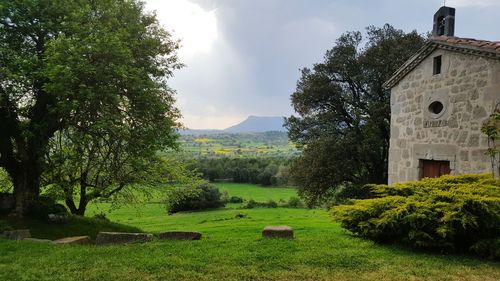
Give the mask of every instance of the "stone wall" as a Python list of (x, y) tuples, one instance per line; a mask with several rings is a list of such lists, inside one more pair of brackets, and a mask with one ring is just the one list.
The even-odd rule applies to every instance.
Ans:
[[(482, 57), (437, 49), (391, 89), (391, 135), (389, 157), (389, 184), (399, 182), (418, 180), (421, 174), (420, 160), (441, 160), (450, 161), (451, 174), (477, 173), (491, 172), (491, 163), (488, 156), (484, 153), (487, 148), (487, 139), (480, 131), (481, 126), (500, 100), (500, 61)], [(442, 65), (441, 74), (433, 75), (433, 58), (442, 55)], [(445, 108), (438, 114), (432, 113), (428, 106), (435, 101), (440, 102)]]

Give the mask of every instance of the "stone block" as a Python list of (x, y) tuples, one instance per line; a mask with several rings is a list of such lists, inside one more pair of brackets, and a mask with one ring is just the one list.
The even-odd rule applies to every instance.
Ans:
[(263, 230), (261, 235), (265, 238), (293, 238), (294, 235), (293, 230), (290, 226), (266, 226)]
[(53, 243), (53, 241), (48, 239), (44, 239), (32, 238), (25, 238), (21, 240), (26, 241), (28, 241), (40, 243)]
[(148, 242), (153, 239), (153, 235), (148, 233), (132, 233), (112, 232), (99, 232), (96, 239), (96, 244), (99, 245), (120, 244), (124, 243), (143, 242)]
[(68, 214), (48, 214), (48, 216), (47, 218), (50, 223), (57, 224), (63, 224), (68, 222), (69, 221), (69, 217)]
[(91, 240), (89, 236), (77, 236), (73, 237), (68, 237), (60, 239), (53, 241), (54, 244), (63, 245), (86, 245), (91, 244)]
[(168, 232), (163, 232), (159, 234), (159, 238), (161, 239), (178, 240), (200, 240), (202, 235), (202, 234), (198, 232), (180, 231), (170, 231)]
[(8, 239), (17, 240), (21, 240), (27, 238), (31, 238), (30, 230), (28, 229), (19, 229), (21, 230), (4, 231), (4, 232), (2, 236)]

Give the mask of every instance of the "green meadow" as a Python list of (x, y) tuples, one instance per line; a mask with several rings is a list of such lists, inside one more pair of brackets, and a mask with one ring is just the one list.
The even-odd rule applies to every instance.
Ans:
[[(120, 231), (143, 231), (155, 234), (169, 230), (189, 230), (202, 232), (203, 238), (198, 241), (166, 241), (156, 240), (151, 243), (108, 246), (60, 246), (24, 241), (13, 241), (0, 239), (0, 280), (482, 280), (500, 280), (500, 266), (498, 262), (479, 259), (475, 257), (413, 251), (396, 245), (382, 245), (355, 237), (331, 219), (327, 211), (319, 209), (264, 208), (242, 209), (239, 203), (225, 208), (200, 212), (187, 212), (167, 216), (163, 204), (158, 203), (160, 198), (156, 198), (155, 203), (128, 205), (113, 210), (108, 203), (92, 204), (88, 213), (89, 218), (96, 213), (104, 212), (113, 223), (99, 222), (93, 219), (77, 219), (66, 225), (37, 225), (30, 222), (24, 222), (32, 228), (33, 236), (53, 239), (68, 235), (89, 234), (94, 237), (99, 228)], [(268, 188), (245, 184), (218, 183), (219, 188), (231, 195), (259, 201), (287, 199), (297, 194), (293, 188)], [(265, 225), (289, 225), (294, 228), (295, 236), (294, 240), (262, 239), (261, 232)]]

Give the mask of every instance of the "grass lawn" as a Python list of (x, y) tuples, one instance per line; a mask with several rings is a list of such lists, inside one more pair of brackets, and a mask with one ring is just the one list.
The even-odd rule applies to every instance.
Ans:
[(258, 202), (265, 202), (270, 200), (279, 201), (280, 199), (287, 200), (291, 197), (298, 197), (297, 192), (295, 188), (283, 187), (265, 187), (253, 184), (236, 183), (224, 182), (220, 182), (216, 184), (221, 192), (226, 190), (230, 196), (237, 196), (247, 200), (252, 199)]
[[(201, 241), (155, 241), (150, 243), (100, 247), (96, 246), (78, 246), (68, 247), (22, 241), (0, 240), (0, 280), (242, 280), (500, 280), (500, 263), (466, 256), (443, 255), (415, 252), (394, 246), (378, 245), (372, 242), (354, 237), (331, 220), (327, 212), (318, 210), (276, 208), (272, 209), (223, 209), (201, 212), (183, 213), (167, 216), (162, 204), (146, 204), (139, 206), (127, 206), (107, 214), (112, 221), (138, 228), (148, 232), (157, 233), (167, 230), (192, 230), (202, 232), (203, 236)], [(263, 227), (270, 224), (275, 225), (284, 224), (292, 226), (295, 231), (295, 240), (262, 239), (260, 233)], [(222, 184), (221, 189), (227, 189), (230, 195), (241, 196), (248, 199), (242, 185)], [(89, 214), (110, 207), (103, 204), (92, 206)], [(255, 196), (260, 192), (248, 192), (254, 200), (264, 201)], [(284, 199), (289, 198), (290, 193), (285, 193)], [(279, 193), (283, 190), (269, 188)], [(281, 195), (270, 199), (279, 200)], [(257, 190), (261, 187), (249, 186)]]

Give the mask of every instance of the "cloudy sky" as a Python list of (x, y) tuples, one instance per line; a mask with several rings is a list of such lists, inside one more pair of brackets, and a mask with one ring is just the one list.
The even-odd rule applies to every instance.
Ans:
[[(185, 126), (195, 129), (210, 128), (225, 128), (243, 120), (249, 115), (268, 116), (288, 116), (294, 113), (290, 103), (290, 94), (294, 91), (300, 69), (321, 61), (326, 50), (332, 47), (337, 37), (346, 31), (361, 30), (370, 25), (380, 26), (387, 23), (408, 32), (415, 29), (421, 33), (431, 31), (433, 14), (443, 5), (443, 0), (146, 0), (147, 9), (156, 11), (160, 21), (175, 37), (181, 39), (182, 45), (179, 55), (186, 67), (178, 71), (171, 81), (171, 86), (177, 90), (177, 104), (182, 113)], [(500, 41), (498, 21), (500, 17), (500, 0), (446, 0), (447, 6), (457, 7), (455, 36)]]

